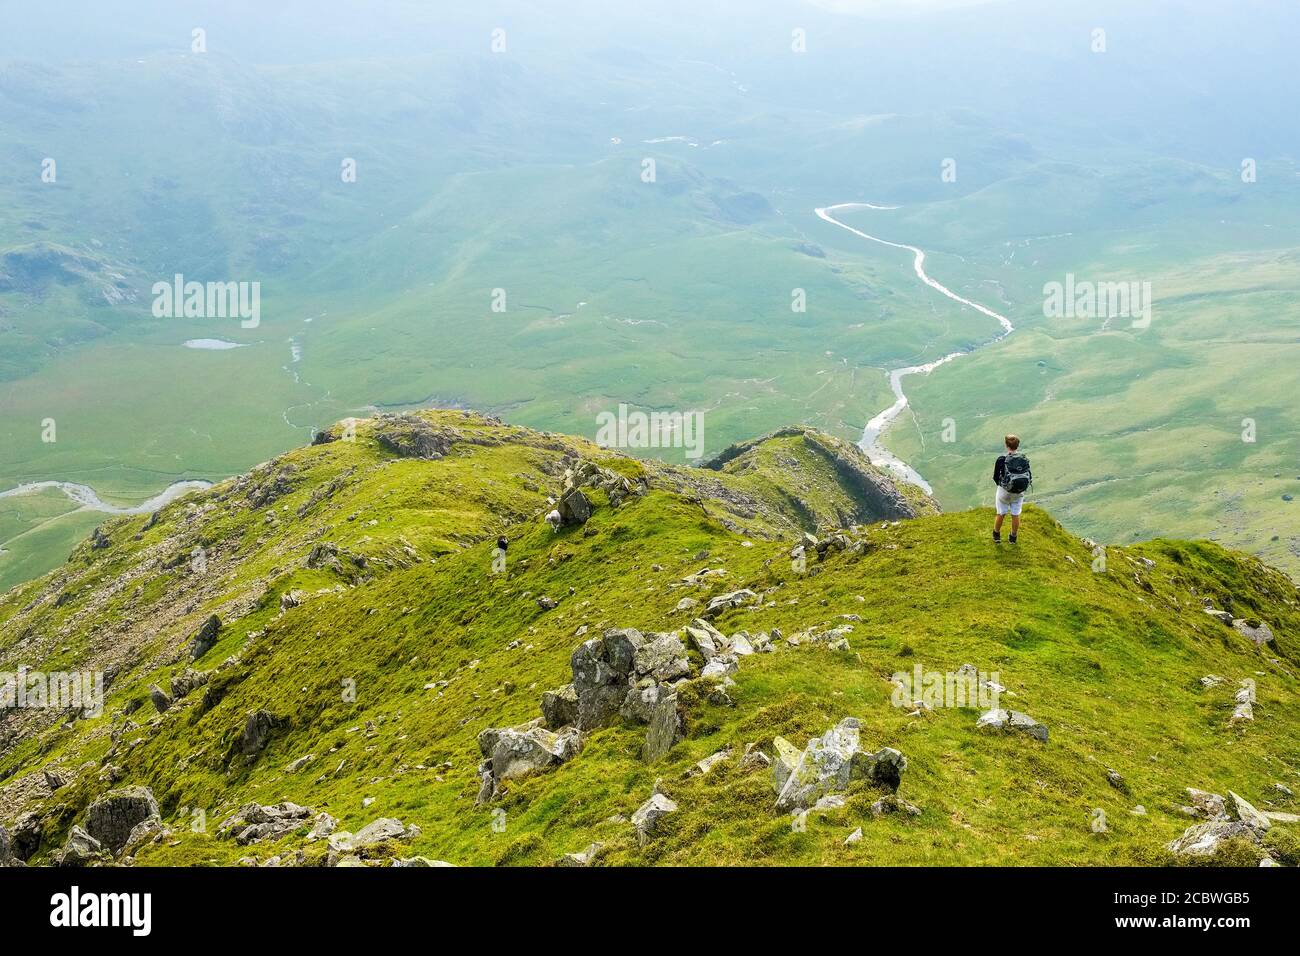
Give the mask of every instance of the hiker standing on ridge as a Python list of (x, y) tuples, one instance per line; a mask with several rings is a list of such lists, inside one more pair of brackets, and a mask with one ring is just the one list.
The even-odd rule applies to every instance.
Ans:
[(1001, 543), (1001, 530), (1006, 513), (1010, 513), (1012, 517), (1012, 528), (1008, 543), (1016, 544), (1025, 493), (1031, 488), (1032, 480), (1029, 459), (1019, 451), (1020, 439), (1014, 435), (1006, 435), (1004, 439), (1006, 453), (996, 459), (993, 478), (997, 488), (995, 501), (997, 514), (992, 535), (995, 543)]

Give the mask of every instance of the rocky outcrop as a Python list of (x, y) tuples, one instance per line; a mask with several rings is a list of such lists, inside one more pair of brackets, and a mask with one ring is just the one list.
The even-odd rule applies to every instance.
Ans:
[(417, 415), (398, 415), (384, 414), (375, 419), (373, 435), (380, 445), (399, 457), (435, 460), (442, 458), (450, 451), (453, 444), (463, 439), (462, 433), (453, 428), (434, 425)]
[(266, 840), (277, 840), (305, 826), (313, 811), (307, 808), (287, 801), (273, 806), (264, 806), (251, 802), (244, 805), (233, 815), (221, 824), (217, 832), (218, 839), (234, 839), (237, 844), (246, 845)]
[(1234, 619), (1231, 623), (1238, 632), (1252, 641), (1258, 646), (1275, 643), (1275, 637), (1269, 625), (1263, 622), (1244, 619)]
[(135, 829), (143, 823), (159, 820), (159, 808), (152, 792), (148, 787), (134, 786), (114, 790), (93, 802), (87, 809), (85, 819), (85, 831), (112, 853), (116, 855), (127, 845)]
[(578, 724), (578, 699), (574, 684), (570, 683), (554, 690), (547, 691), (542, 694), (541, 704), (544, 726), (551, 730), (558, 730), (566, 726)]
[(863, 751), (860, 745), (860, 722), (855, 718), (846, 718), (820, 737), (812, 738), (802, 752), (779, 735), (774, 740), (776, 758), (773, 764), (773, 782), (777, 795), (777, 810), (793, 811), (806, 810), (824, 795), (844, 792), (852, 780), (862, 780), (870, 784), (896, 790), (907, 764), (905, 756), (893, 748), (884, 748), (874, 753)]
[(284, 721), (265, 709), (247, 712), (241, 733), (235, 743), (236, 752), (249, 762), (253, 761), (266, 746), (276, 730), (283, 726)]
[(733, 444), (703, 466), (716, 471), (734, 471), (743, 468), (743, 459), (765, 443), (777, 439), (801, 436), (806, 447), (827, 462), (856, 501), (857, 507), (853, 514), (844, 516), (847, 524), (887, 520), (896, 520), (917, 517), (917, 510), (903, 495), (892, 478), (872, 465), (864, 452), (856, 446), (806, 426), (790, 426), (753, 440)]

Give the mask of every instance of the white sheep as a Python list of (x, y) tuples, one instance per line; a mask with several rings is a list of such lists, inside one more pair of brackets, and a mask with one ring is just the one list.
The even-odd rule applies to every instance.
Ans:
[(562, 519), (558, 510), (551, 510), (545, 517), (545, 521), (552, 527), (553, 531), (558, 532), (562, 523)]

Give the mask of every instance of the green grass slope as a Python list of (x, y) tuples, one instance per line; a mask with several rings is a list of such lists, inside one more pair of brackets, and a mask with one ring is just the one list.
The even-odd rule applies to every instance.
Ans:
[[(242, 803), (291, 801), (332, 815), (351, 832), (382, 816), (419, 826), (419, 836), (377, 855), (421, 855), (463, 865), (546, 865), (600, 842), (600, 864), (1159, 864), (1173, 861), (1164, 846), (1192, 822), (1180, 813), (1187, 787), (1241, 794), (1264, 810), (1297, 810), (1278, 787), (1300, 784), (1296, 586), (1282, 573), (1213, 544), (1161, 540), (1107, 551), (1105, 571), (1094, 571), (1092, 548), (1031, 507), (1019, 547), (992, 545), (989, 510), (856, 524), (842, 530), (856, 545), (799, 566), (789, 555), (801, 532), (835, 529), (857, 494), (809, 443), (787, 434), (761, 442), (718, 470), (680, 469), (624, 457), (584, 442), (453, 411), (421, 416), (442, 457), (406, 458), (381, 441), (394, 422), (361, 422), (356, 439), (300, 449), (147, 517), (109, 521), (106, 546), (81, 545), (65, 567), (0, 597), (0, 671), (101, 669), (109, 676), (103, 717), (11, 711), (0, 722), (0, 824), (34, 812), (43, 841), (29, 863), (48, 862), (90, 802), (115, 785), (151, 786), (171, 834), (135, 854), (140, 865), (231, 865), (243, 859), (324, 862), (326, 847), (298, 833), (242, 847), (216, 830)], [(722, 632), (799, 634), (849, 624), (848, 649), (778, 639), (775, 651), (741, 658), (728, 705), (696, 679), (682, 689), (686, 735), (656, 764), (642, 760), (646, 727), (626, 722), (588, 733), (578, 756), (547, 772), (508, 781), (494, 802), (478, 806), (478, 732), (537, 718), (541, 693), (570, 681), (570, 654), (581, 641), (614, 627), (677, 631), (697, 612), (677, 605), (744, 587), (762, 599), (714, 618)], [(861, 720), (864, 748), (895, 747), (909, 759), (898, 794), (922, 812), (875, 817), (867, 809), (882, 794), (855, 782), (843, 807), (810, 814), (802, 827), (776, 808), (770, 771), (742, 769), (739, 758), (749, 744), (771, 755), (778, 734), (799, 746), (848, 716)], [(915, 715), (890, 703), (896, 671), (953, 671), (966, 662), (999, 675), (1009, 705), (1048, 725), (1049, 741), (977, 732), (978, 709), (941, 708)], [(627, 477), (641, 490), (616, 506), (595, 490), (590, 521), (554, 532), (544, 521), (566, 466), (583, 458)], [(159, 715), (147, 695), (189, 666), (188, 639), (212, 612), (224, 621), (217, 643), (193, 664), (211, 680)], [(1228, 861), (1300, 863), (1292, 824), (1274, 824), (1265, 849), (1238, 847)], [(644, 843), (628, 821), (657, 783), (681, 807)], [(1277, 644), (1261, 647), (1202, 612), (1203, 600), (1271, 625)], [(236, 752), (246, 715), (260, 709), (276, 718), (268, 743), (251, 761)], [(1254, 722), (1229, 726), (1237, 681), (1251, 678), (1258, 688)], [(733, 755), (704, 776), (686, 776), (695, 762), (730, 746)], [(492, 543), (503, 532), (511, 539), (506, 573), (493, 574)], [(1099, 808), (1109, 819), (1104, 834), (1089, 826)], [(68, 777), (51, 792), (45, 769)], [(704, 566), (724, 573), (689, 582)]]

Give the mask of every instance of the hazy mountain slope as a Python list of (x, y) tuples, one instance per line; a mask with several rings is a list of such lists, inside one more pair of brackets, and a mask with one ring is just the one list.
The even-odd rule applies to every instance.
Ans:
[[(858, 526), (836, 537), (840, 513), (862, 506), (860, 483), (840, 481), (817, 446), (834, 440), (796, 430), (742, 449), (711, 471), (672, 469), (611, 454), (582, 441), (498, 424), (471, 414), (439, 412), (359, 424), (356, 439), (302, 449), (147, 517), (111, 521), (60, 570), (0, 598), (0, 668), (111, 670), (104, 717), (72, 720), (37, 711), (7, 713), (0, 762), (0, 824), (41, 840), (30, 861), (49, 861), (90, 804), (114, 786), (149, 785), (170, 833), (132, 850), (138, 863), (232, 863), (242, 858), (340, 862), (354, 854), (305, 839), (310, 817), (275, 839), (241, 845), (218, 829), (242, 804), (292, 801), (354, 833), (382, 816), (421, 830), (357, 852), (364, 857), (423, 855), (456, 863), (549, 863), (598, 841), (601, 862), (922, 863), (1168, 861), (1164, 846), (1187, 828), (1185, 786), (1239, 793), (1263, 810), (1295, 809), (1276, 784), (1300, 784), (1296, 587), (1284, 575), (1214, 545), (1166, 541), (1107, 551), (1105, 571), (1093, 572), (1094, 551), (1031, 508), (1022, 545), (994, 547), (985, 510)], [(569, 681), (574, 648), (612, 628), (682, 630), (717, 596), (747, 588), (757, 597), (709, 614), (722, 633), (773, 636), (773, 651), (739, 657), (733, 685), (719, 694), (691, 650), (691, 679), (677, 689), (686, 736), (652, 764), (642, 759), (648, 729), (631, 718), (582, 734), (582, 751), (555, 768), (501, 783), (501, 793), (479, 805), (480, 732), (538, 718), (540, 695)], [(741, 768), (747, 744), (775, 758), (778, 734), (799, 748), (848, 716), (860, 719), (863, 749), (898, 748), (908, 760), (897, 795), (921, 811), (875, 817), (868, 809), (883, 793), (855, 779), (843, 807), (810, 813), (801, 826), (777, 808), (772, 769)], [(997, 677), (1010, 693), (1003, 702), (1048, 726), (1049, 740), (976, 731), (977, 709), (892, 707), (890, 675), (913, 667), (950, 673), (966, 662)], [(170, 689), (189, 665), (189, 639), (212, 612), (224, 622), (213, 644), (192, 665), (209, 679), (157, 714), (148, 688)], [(570, 465), (589, 475), (590, 520), (554, 531), (543, 521)], [(1299, 863), (1292, 824), (1275, 823), (1260, 846), (1236, 843), (1229, 858)], [(651, 795), (655, 782), (679, 806), (642, 842), (628, 819)], [(1270, 625), (1276, 644), (1262, 646), (1202, 611), (1203, 602)], [(1254, 721), (1229, 725), (1237, 683), (1255, 680)], [(706, 775), (684, 776), (694, 763), (729, 746), (733, 752)], [(802, 566), (790, 548), (818, 525), (821, 559), (808, 545)], [(494, 575), (492, 541), (509, 535), (506, 573)], [(1096, 809), (1106, 812), (1107, 833), (1092, 832)]]

